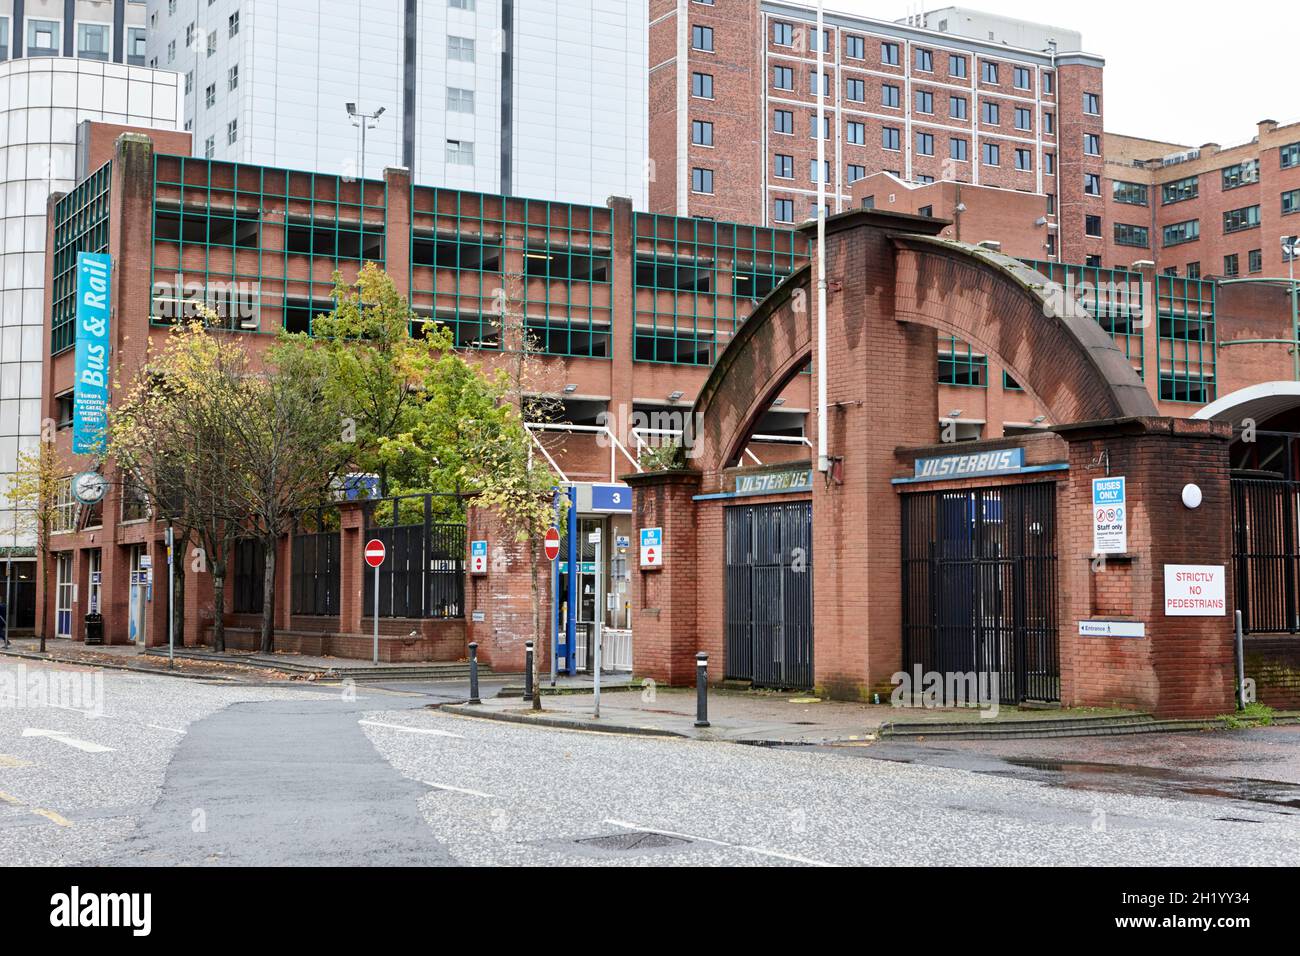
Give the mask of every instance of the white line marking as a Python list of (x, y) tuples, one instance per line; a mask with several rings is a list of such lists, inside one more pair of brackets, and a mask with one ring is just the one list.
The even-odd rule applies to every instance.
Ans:
[(495, 799), (494, 795), (473, 789), (457, 787), (449, 785), (431, 782), (427, 781), (423, 781), (425, 785), (439, 790), (455, 792), (490, 799)]
[(359, 720), (360, 724), (368, 726), (381, 727), (409, 733), (416, 733), (447, 737), (459, 739), (465, 739), (460, 735), (442, 730), (431, 728), (421, 728), (382, 722), (366, 720)]
[(693, 841), (713, 844), (719, 846), (733, 848), (783, 860), (821, 867), (832, 867), (834, 864), (753, 846), (739, 844), (636, 824), (630, 822), (607, 818), (602, 822), (606, 824), (634, 830), (640, 830)]
[(90, 753), (113, 752), (115, 748), (105, 746), (71, 737), (65, 733), (56, 731), (33, 728), (25, 728), (22, 734), (23, 737), (43, 737), (58, 741), (71, 747)]
[(175, 728), (152, 724), (144, 725), (150, 728), (177, 734), (183, 735), (187, 732), (183, 729)]

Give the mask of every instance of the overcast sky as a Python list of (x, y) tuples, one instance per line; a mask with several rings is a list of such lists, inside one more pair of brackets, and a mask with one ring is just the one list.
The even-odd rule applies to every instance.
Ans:
[[(1271, 0), (1241, 0), (1227, 4), (1157, 0), (1088, 0), (1082, 3), (1057, 0), (977, 0), (965, 4), (929, 1), (924, 9), (933, 10), (955, 5), (1081, 31), (1084, 50), (1105, 57), (1105, 127), (1110, 132), (1153, 138), (1195, 147), (1213, 141), (1226, 147), (1247, 141), (1256, 133), (1256, 121), (1267, 118), (1283, 122), (1300, 120), (1300, 61), (1295, 44), (1300, 33), (1300, 3)], [(827, 9), (850, 11), (878, 19), (896, 20), (919, 8), (915, 0), (826, 0)]]

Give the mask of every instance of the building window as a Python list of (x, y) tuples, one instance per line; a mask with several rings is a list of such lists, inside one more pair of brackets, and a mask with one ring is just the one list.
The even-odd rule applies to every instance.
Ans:
[(967, 78), (967, 61), (966, 57), (954, 54), (949, 54), (949, 75), (954, 78)]
[[(920, 184), (931, 184), (935, 182), (935, 180), (933, 176), (923, 174), (914, 176), (914, 181)], [(933, 208), (928, 206), (923, 209), (931, 209)], [(924, 215), (931, 215), (923, 212)]]
[(713, 28), (704, 26), (692, 26), (692, 47), (697, 50), (711, 52), (714, 50), (714, 45)]
[(228, 70), (228, 90), (235, 90), (238, 86), (239, 77), (238, 72), (239, 69), (237, 64), (231, 66)]
[(27, 21), (26, 51), (28, 55), (60, 55), (60, 25), (57, 21), (32, 19)]
[[(812, 183), (818, 183), (818, 165), (815, 159), (811, 159), (809, 169), (809, 178)], [(823, 168), (826, 180), (829, 184), (831, 176), (829, 161), (824, 161)]]
[(1222, 189), (1226, 191), (1248, 184), (1259, 182), (1259, 159), (1253, 159), (1225, 168), (1221, 171), (1222, 179)]
[(1224, 277), (1231, 278), (1239, 275), (1239, 262), (1237, 253), (1229, 255), (1225, 255), (1223, 259), (1223, 273)]
[(713, 147), (713, 123), (705, 121), (692, 121), (692, 143), (695, 145)]
[(1031, 89), (1031, 74), (1029, 68), (1017, 66), (1013, 68), (1013, 87), (1020, 90), (1027, 90)]
[(1098, 215), (1085, 215), (1085, 236), (1092, 237), (1100, 238), (1102, 235), (1102, 218)]
[(1168, 183), (1162, 185), (1162, 205), (1166, 205), (1197, 198), (1199, 193), (1199, 179), (1196, 175)]
[(1045, 193), (1046, 207), (1046, 214), (1055, 216), (1056, 212), (1056, 195), (1053, 193)]
[(169, 64), (175, 61), (176, 41), (174, 39), (169, 41), (167, 49), (167, 61)]
[(1084, 191), (1086, 195), (1097, 196), (1101, 196), (1101, 179), (1100, 175), (1092, 173), (1086, 173), (1084, 176)]
[(861, 179), (865, 178), (865, 166), (858, 164), (848, 164), (847, 169), (847, 182), (851, 184)]
[(774, 131), (777, 133), (793, 135), (793, 111), (779, 109), (774, 111)]
[(1055, 175), (1055, 158), (1054, 153), (1048, 152), (1043, 153), (1043, 161), (1044, 173), (1047, 175)]
[(983, 164), (988, 166), (995, 167), (1000, 166), (1000, 148), (998, 144), (988, 143), (982, 144), (982, 154)]
[(1262, 271), (1262, 249), (1255, 249), (1248, 252), (1248, 271), (1252, 274), (1256, 274)]
[(778, 21), (772, 23), (772, 38), (775, 45), (790, 47), (793, 43), (793, 28), (792, 24)]
[(1000, 109), (998, 103), (988, 102), (984, 102), (982, 106), (982, 122), (987, 125), (999, 125), (1000, 121)]
[(925, 72), (933, 72), (933, 53), (929, 50), (916, 47), (915, 52), (915, 70)]
[(998, 65), (992, 62), (982, 61), (982, 82), (989, 84), (998, 84)]
[(1089, 267), (1101, 267), (1101, 256), (1096, 254), (1092, 254), (1085, 257), (1085, 265)]
[(1260, 226), (1260, 205), (1254, 205), (1247, 207), (1223, 212), (1223, 224), (1225, 233), (1233, 233)]
[(234, 11), (228, 18), (228, 37), (234, 37), (239, 33), (240, 17), (239, 11)]
[(1186, 274), (1188, 279), (1201, 279), (1201, 269), (1199, 261), (1194, 261), (1189, 263), (1188, 262)]
[(917, 90), (915, 94), (916, 108), (917, 112), (928, 114), (933, 114), (933, 95), (930, 91), (922, 90)]
[(986, 387), (987, 377), (987, 356), (973, 351), (970, 345), (954, 337), (945, 337), (940, 339), (938, 358), (938, 374), (937, 379), (940, 384), (967, 387)]
[(918, 132), (916, 135), (916, 152), (922, 156), (934, 156), (934, 136), (929, 133)]
[(1046, 134), (1054, 134), (1055, 130), (1054, 125), (1054, 113), (1045, 111), (1043, 114), (1043, 132)]
[(104, 60), (110, 59), (110, 28), (109, 24), (87, 23), (79, 23), (77, 26), (78, 56), (82, 58)]
[(1097, 134), (1088, 133), (1084, 135), (1084, 154), (1091, 156), (1101, 156), (1100, 141), (1100, 136)]
[(882, 65), (891, 65), (895, 66), (899, 65), (899, 45), (895, 43), (885, 42), (881, 44), (881, 59)]
[(882, 147), (887, 150), (898, 151), (901, 149), (900, 142), (900, 129), (892, 127), (882, 127)]
[(845, 35), (845, 53), (846, 57), (859, 60), (864, 59), (865, 53), (865, 42), (863, 37), (859, 36)]
[(204, 152), (204, 157), (207, 159), (212, 159), (215, 153), (215, 136), (208, 136), (205, 141)]
[(1148, 248), (1150, 244), (1148, 227), (1118, 223), (1114, 223), (1114, 241), (1117, 245)]
[(217, 47), (217, 34), (214, 32), (209, 32), (206, 37), (207, 41), (206, 46), (206, 56), (211, 57), (216, 53)]
[(692, 95), (699, 98), (714, 99), (713, 84), (713, 76), (710, 74), (696, 72), (692, 74)]
[(1112, 197), (1115, 202), (1132, 205), (1143, 206), (1148, 206), (1148, 190), (1147, 185), (1120, 181), (1112, 181)]
[(1199, 220), (1190, 220), (1165, 226), (1163, 230), (1163, 244), (1167, 247), (1193, 241), (1199, 238)]
[(1283, 215), (1289, 215), (1300, 211), (1300, 189), (1294, 189), (1281, 194), (1281, 211)]
[(1050, 72), (1044, 72), (1042, 75), (1042, 90), (1044, 94), (1050, 94), (1054, 93), (1054, 74)]
[(793, 69), (788, 67), (776, 66), (773, 71), (773, 87), (780, 90), (793, 90), (794, 86), (793, 79)]
[(446, 88), (446, 109), (450, 112), (455, 112), (473, 114), (475, 110), (475, 95), (472, 90), (450, 87)]
[[(812, 27), (806, 27), (805, 31), (808, 38), (808, 49), (812, 52), (819, 52), (819, 47), (816, 30)], [(832, 52), (831, 47), (831, 39), (832, 31), (826, 28), (823, 32), (824, 45), (823, 43), (820, 49), (828, 53)]]
[(185, 74), (184, 91), (186, 95), (191, 93), (193, 89), (193, 71), (189, 71)]
[(236, 143), (238, 136), (238, 122), (236, 118), (235, 120), (228, 121), (227, 126), (227, 141), (228, 145)]
[(453, 165), (474, 165), (474, 144), (468, 141), (448, 139), (446, 143), (446, 163)]
[(865, 99), (865, 83), (863, 79), (847, 78), (845, 84), (845, 96), (847, 100), (858, 102), (863, 102)]
[(773, 176), (777, 178), (789, 179), (793, 179), (793, 156), (784, 154), (776, 154), (774, 158)]
[(475, 41), (469, 38), (452, 35), (447, 35), (447, 59), (452, 60), (471, 63), (475, 61)]
[[(823, 117), (822, 130), (822, 138), (826, 139), (830, 139), (830, 126), (831, 118), (827, 116)], [(810, 138), (817, 138), (817, 116), (814, 114), (809, 116), (810, 122)]]
[(1024, 171), (1032, 171), (1032, 150), (1025, 148), (1017, 148), (1015, 151), (1015, 165), (1017, 170)]
[(1083, 95), (1083, 112), (1090, 115), (1100, 115), (1100, 98), (1098, 94), (1085, 92)]
[(205, 90), (205, 108), (212, 108), (215, 104), (216, 83), (208, 85)]
[(456, 9), (469, 10), (475, 10), (475, 0), (449, 0), (449, 7)]
[(793, 206), (793, 200), (787, 199), (774, 199), (773, 216), (774, 220), (778, 222), (789, 223), (793, 222), (794, 215)]
[(851, 121), (846, 124), (846, 139), (848, 143), (856, 145), (865, 145), (865, 124), (861, 122)]
[(1028, 131), (1032, 130), (1031, 109), (1020, 107), (1015, 109), (1014, 118), (1014, 125), (1017, 130)]
[(954, 137), (950, 139), (950, 158), (959, 161), (968, 161), (968, 141), (963, 138)]
[(882, 106), (889, 108), (900, 108), (900, 87), (890, 84), (882, 84)]
[(954, 119), (964, 120), (968, 118), (968, 103), (965, 97), (959, 96), (950, 96), (950, 117)]
[(830, 95), (829, 84), (829, 76), (823, 72), (821, 86), (819, 91), (816, 71), (809, 71), (809, 93), (814, 96), (821, 94), (828, 96)]
[(1280, 160), (1281, 168), (1284, 169), (1300, 166), (1300, 142), (1286, 145), (1280, 148)]
[(697, 168), (692, 168), (692, 191), (697, 193), (706, 194), (713, 194), (714, 190), (713, 177), (713, 169)]

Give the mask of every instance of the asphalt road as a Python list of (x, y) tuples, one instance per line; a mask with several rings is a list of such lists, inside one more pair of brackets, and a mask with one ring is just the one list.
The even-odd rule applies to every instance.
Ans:
[[(1285, 789), (1271, 803), (1231, 789), (1166, 786), (1147, 775), (1171, 740), (1089, 742), (1086, 754), (1061, 754), (1061, 742), (1014, 742), (1015, 753), (887, 747), (781, 749), (559, 731), (461, 718), (428, 709), (426, 691), (455, 695), (452, 687), (250, 687), (105, 671), (100, 715), (46, 706), (0, 707), (0, 860), (7, 864), (357, 865), (380, 864), (550, 865), (1083, 864), (1294, 865), (1300, 861), (1300, 826)], [(1204, 755), (1203, 773), (1222, 781), (1259, 777), (1285, 787), (1285, 774), (1269, 772), (1300, 754), (1300, 736), (1277, 730), (1246, 736), (1233, 764)], [(1121, 769), (1096, 772), (1106, 786), (1084, 786), (1057, 766), (1111, 762)], [(49, 668), (29, 667), (25, 676), (6, 660), (0, 678), (49, 681)], [(1233, 735), (1222, 735), (1215, 746), (1233, 748)]]

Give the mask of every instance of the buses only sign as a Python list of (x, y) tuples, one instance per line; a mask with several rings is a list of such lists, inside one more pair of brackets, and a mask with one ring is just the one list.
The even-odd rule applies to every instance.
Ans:
[(1122, 554), (1127, 553), (1127, 521), (1126, 480), (1123, 476), (1092, 479), (1093, 553), (1097, 555)]

